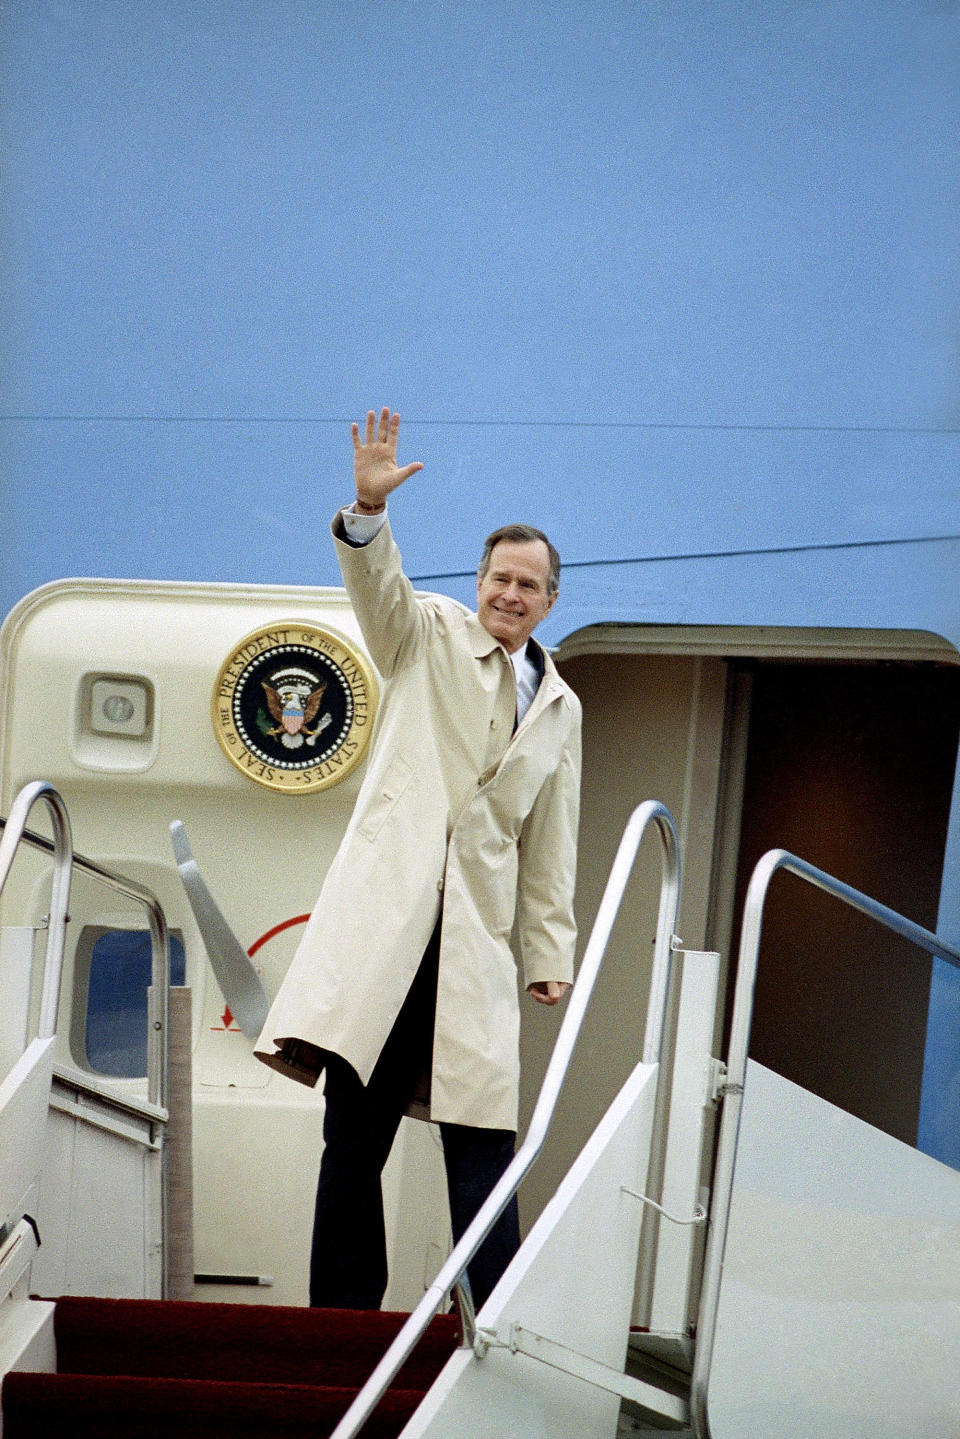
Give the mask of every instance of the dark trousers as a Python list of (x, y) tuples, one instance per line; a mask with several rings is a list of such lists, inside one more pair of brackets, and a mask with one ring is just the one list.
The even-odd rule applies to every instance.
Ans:
[[(439, 948), (439, 924), (367, 1086), (363, 1086), (351, 1065), (335, 1054), (325, 1056), (324, 1148), (317, 1191), (310, 1271), (310, 1303), (316, 1307), (379, 1309), (388, 1280), (381, 1175), (405, 1109), (431, 1059)], [(444, 1123), (440, 1124), (454, 1241), (458, 1240), (514, 1156), (514, 1132)], [(468, 1271), (475, 1306), (480, 1308), (519, 1246), (518, 1209), (515, 1196), (475, 1255)]]

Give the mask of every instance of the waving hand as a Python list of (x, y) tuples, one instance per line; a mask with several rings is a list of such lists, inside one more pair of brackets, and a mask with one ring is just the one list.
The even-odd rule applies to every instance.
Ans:
[(396, 462), (397, 441), (400, 418), (396, 412), (391, 416), (388, 406), (381, 410), (379, 420), (372, 409), (366, 416), (365, 436), (361, 442), (359, 425), (355, 422), (350, 426), (354, 450), (354, 471), (358, 510), (369, 513), (377, 513), (383, 509), (387, 496), (413, 474), (423, 469), (422, 463), (416, 461), (400, 468)]

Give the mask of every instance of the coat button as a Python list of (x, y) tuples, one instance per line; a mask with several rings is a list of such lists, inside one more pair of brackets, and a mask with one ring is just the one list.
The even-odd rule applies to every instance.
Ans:
[(439, 892), (442, 892), (444, 888), (444, 881), (442, 877), (437, 881), (437, 888)]

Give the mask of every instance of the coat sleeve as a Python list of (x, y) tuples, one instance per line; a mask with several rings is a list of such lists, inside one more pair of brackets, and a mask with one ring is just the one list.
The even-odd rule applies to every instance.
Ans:
[(571, 729), (557, 766), (545, 782), (523, 826), (520, 837), (518, 863), (517, 914), (525, 986), (548, 980), (572, 981), (576, 926), (573, 909), (575, 883), (581, 764), (581, 713), (578, 699), (571, 697), (576, 710)]
[(343, 536), (342, 523), (338, 515), (334, 517), (332, 529), (342, 576), (369, 653), (381, 675), (388, 677), (412, 659), (425, 643), (430, 626), (428, 607), (417, 600), (409, 580), (403, 572), (401, 557), (387, 521), (373, 539), (363, 546), (351, 546)]

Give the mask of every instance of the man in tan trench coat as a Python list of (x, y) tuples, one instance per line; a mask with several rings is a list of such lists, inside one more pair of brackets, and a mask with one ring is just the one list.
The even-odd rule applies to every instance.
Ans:
[[(477, 614), (444, 596), (414, 596), (386, 519), (386, 497), (422, 465), (396, 465), (398, 415), (368, 413), (364, 438), (352, 427), (357, 502), (334, 517), (333, 531), (343, 578), (372, 658), (385, 682), (368, 770), (348, 828), (256, 1049), (261, 1060), (308, 1085), (325, 1072), (324, 1141), (311, 1262), (311, 1303), (333, 1307), (379, 1307), (387, 1279), (379, 1178), (402, 1114), (408, 1109), (441, 1125), (455, 1239), (463, 1230), (513, 1155), (517, 1119), (519, 1010), (511, 934), (516, 920), (526, 989), (540, 1003), (555, 1004), (570, 985), (575, 934), (572, 911), (580, 773), (580, 705), (530, 632), (556, 602), (560, 560), (544, 535), (521, 525), (490, 536), (479, 570)], [(494, 1228), (469, 1270), (476, 1303), (481, 1304), (519, 1243), (515, 1203)]]

